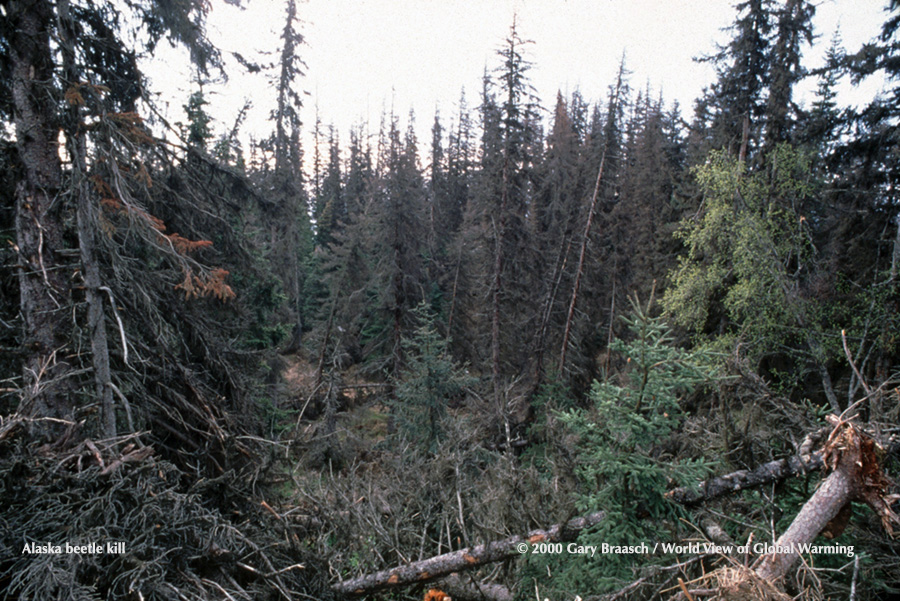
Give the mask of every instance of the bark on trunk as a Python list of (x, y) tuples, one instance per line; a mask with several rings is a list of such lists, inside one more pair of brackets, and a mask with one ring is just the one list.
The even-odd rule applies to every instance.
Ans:
[[(24, 364), (24, 394), (20, 411), (29, 417), (71, 419), (73, 408), (68, 376), (72, 369), (66, 362), (66, 348), (69, 339), (70, 277), (59, 254), (64, 245), (60, 204), (61, 168), (58, 143), (59, 132), (57, 90), (53, 89), (54, 69), (50, 45), (53, 16), (53, 6), (46, 0), (9, 2), (7, 16), (11, 21), (9, 45), (12, 65), (12, 88), (17, 146), (23, 169), (23, 176), (16, 189), (16, 223), (19, 266), (20, 306), (24, 319), (26, 357)], [(39, 434), (53, 437), (59, 434), (59, 426), (38, 426)]]
[(775, 552), (769, 554), (760, 559), (756, 571), (759, 576), (773, 582), (777, 581), (787, 573), (799, 557), (799, 546), (811, 543), (825, 527), (852, 498), (859, 470), (849, 452), (834, 472), (828, 476), (816, 492), (803, 507), (789, 527), (774, 544)]
[[(79, 105), (73, 102), (68, 108), (66, 114), (66, 131), (67, 150), (72, 162), (72, 187), (76, 200), (77, 229), (86, 300), (88, 306), (87, 319), (96, 394), (101, 408), (101, 432), (105, 438), (113, 438), (117, 436), (116, 420), (111, 379), (108, 344), (104, 312), (101, 277), (95, 251), (95, 233), (99, 226), (87, 181), (87, 153)], [(60, 26), (59, 35), (63, 58), (64, 86), (77, 86), (81, 80), (80, 71), (75, 59), (77, 30), (71, 14), (68, 0), (59, 0), (57, 4)]]
[(563, 524), (557, 524), (546, 530), (534, 530), (525, 535), (518, 535), (502, 540), (475, 546), (345, 581), (335, 584), (332, 588), (336, 593), (346, 595), (363, 595), (390, 588), (416, 583), (424, 583), (454, 573), (474, 568), (520, 555), (522, 548), (530, 550), (530, 544), (570, 540), (582, 530), (602, 522), (606, 516), (605, 512), (599, 512), (583, 517), (575, 518)]
[(807, 455), (800, 455), (773, 461), (762, 465), (752, 470), (740, 470), (702, 482), (696, 487), (680, 487), (669, 491), (666, 495), (669, 499), (683, 505), (692, 506), (718, 497), (783, 479), (795, 475), (820, 469), (824, 465), (821, 451)]
[(773, 552), (760, 558), (754, 566), (757, 575), (775, 584), (783, 578), (797, 561), (801, 547), (810, 544), (834, 520), (851, 501), (858, 500), (864, 501), (879, 515), (886, 530), (892, 535), (892, 524), (899, 522), (886, 497), (890, 484), (884, 476), (879, 465), (879, 452), (873, 440), (849, 423), (843, 422), (837, 416), (828, 416), (828, 420), (835, 428), (828, 440), (823, 451), (823, 462), (833, 470), (803, 507), (789, 527), (775, 543)]
[(95, 387), (101, 409), (101, 429), (105, 438), (113, 438), (117, 436), (116, 418), (112, 392), (108, 344), (103, 302), (102, 287), (99, 268), (96, 261), (94, 239), (94, 230), (96, 222), (92, 215), (93, 209), (87, 190), (80, 186), (77, 210), (77, 216), (79, 243), (88, 307), (88, 330), (90, 338)]

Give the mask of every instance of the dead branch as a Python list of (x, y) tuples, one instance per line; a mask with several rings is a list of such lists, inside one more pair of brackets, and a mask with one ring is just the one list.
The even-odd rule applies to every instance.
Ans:
[(138, 462), (142, 461), (154, 453), (154, 449), (149, 446), (145, 446), (131, 450), (126, 448), (126, 452), (101, 470), (100, 474), (105, 475), (111, 473), (117, 469), (123, 464), (129, 462)]
[(23, 425), (29, 420), (17, 413), (15, 413), (6, 417), (0, 416), (0, 441), (2, 441), (8, 437), (14, 436), (19, 429), (24, 427)]
[(500, 584), (481, 583), (474, 580), (468, 581), (456, 574), (452, 574), (436, 583), (455, 601), (513, 601), (513, 595), (507, 587)]
[(601, 511), (586, 516), (574, 518), (563, 524), (556, 524), (545, 530), (534, 530), (525, 535), (517, 535), (501, 540), (466, 548), (360, 577), (340, 582), (331, 587), (334, 592), (345, 595), (362, 595), (385, 589), (416, 583), (422, 583), (455, 573), (511, 558), (520, 554), (520, 544), (530, 549), (529, 544), (569, 540), (582, 530), (600, 523), (605, 519), (606, 513)]
[(847, 342), (846, 331), (842, 329), (841, 334), (843, 349), (847, 358), (848, 362), (852, 369), (855, 376), (866, 392), (867, 397), (871, 397), (873, 393), (862, 374), (860, 372), (855, 362)]
[(773, 461), (762, 465), (752, 470), (740, 470), (701, 482), (698, 488), (690, 487), (680, 487), (669, 491), (666, 495), (669, 499), (683, 505), (692, 506), (725, 495), (819, 469), (824, 466), (822, 452), (815, 452), (807, 455), (799, 455)]

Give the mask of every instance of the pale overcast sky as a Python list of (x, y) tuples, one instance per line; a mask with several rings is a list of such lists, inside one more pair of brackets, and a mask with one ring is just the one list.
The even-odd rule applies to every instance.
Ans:
[[(715, 77), (709, 64), (697, 64), (692, 58), (715, 52), (716, 43), (727, 43), (735, 12), (728, 0), (299, 0), (298, 8), (307, 45), (300, 49), (308, 70), (299, 87), (309, 93), (302, 117), (307, 131), (312, 129), (317, 103), (323, 124), (333, 123), (345, 143), (350, 126), (367, 120), (375, 134), (383, 110), (394, 109), (405, 128), (410, 109), (414, 109), (420, 142), (427, 143), (435, 109), (440, 110), (445, 127), (456, 114), (460, 91), (464, 86), (470, 110), (477, 107), (483, 70), (498, 66), (497, 50), (503, 45), (515, 13), (520, 37), (535, 42), (527, 47), (526, 56), (534, 65), (530, 75), (543, 107), (552, 108), (558, 88), (567, 95), (578, 88), (589, 103), (604, 99), (624, 51), (633, 89), (649, 86), (669, 103), (678, 100), (686, 118), (690, 119), (693, 101)], [(262, 51), (277, 52), (285, 9), (285, 0), (242, 0), (243, 9), (223, 0), (212, 0), (208, 35), (225, 53), (235, 50), (249, 57)], [(817, 47), (807, 51), (807, 66), (816, 66), (838, 27), (848, 52), (876, 36), (884, 19), (884, 0), (821, 0), (816, 15)], [(264, 135), (272, 129), (265, 121), (275, 99), (270, 87), (261, 77), (241, 76), (233, 63), (228, 84), (205, 87), (218, 131), (231, 126), (246, 97), (254, 106), (244, 128), (247, 134)], [(161, 48), (149, 70), (154, 90), (171, 101), (170, 114), (175, 120), (191, 89), (180, 53)], [(847, 102), (862, 103), (879, 91), (879, 84), (875, 83), (846, 97)]]

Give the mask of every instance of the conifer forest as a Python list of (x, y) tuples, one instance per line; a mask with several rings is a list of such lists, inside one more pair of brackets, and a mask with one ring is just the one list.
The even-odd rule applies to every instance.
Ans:
[[(699, 59), (714, 68), (715, 80), (688, 107), (669, 100), (623, 58), (600, 98), (574, 90), (538, 98), (528, 31), (513, 20), (487, 66), (471, 65), (482, 85), (447, 100), (422, 141), (413, 116), (391, 110), (341, 136), (322, 105), (314, 122), (300, 122), (307, 89), (302, 1), (277, 0), (279, 27), (264, 58), (228, 54), (209, 40), (206, 18), (220, 0), (0, 0), (0, 600), (376, 600), (388, 601), (877, 600), (900, 599), (900, 488), (900, 0), (883, 0), (882, 24), (861, 47), (846, 47), (839, 35), (817, 30), (813, 0), (736, 0), (731, 24)], [(203, 84), (236, 71), (265, 73), (273, 94), (266, 131), (246, 136), (245, 112), (213, 116)], [(163, 100), (185, 110), (180, 122), (166, 117), (144, 71), (145, 58), (171, 45), (185, 50), (197, 79), (188, 95)], [(881, 91), (852, 106), (841, 102), (839, 91), (874, 78), (886, 81)], [(814, 45), (825, 58), (815, 64), (806, 57)]]

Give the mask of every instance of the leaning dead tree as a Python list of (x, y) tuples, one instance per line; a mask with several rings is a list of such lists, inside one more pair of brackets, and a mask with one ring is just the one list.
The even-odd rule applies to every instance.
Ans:
[[(757, 575), (771, 582), (776, 582), (784, 577), (800, 556), (798, 550), (811, 543), (832, 521), (845, 522), (844, 518), (851, 502), (856, 501), (865, 502), (878, 514), (886, 531), (892, 535), (894, 523), (900, 523), (900, 518), (890, 509), (895, 497), (886, 494), (890, 484), (880, 468), (880, 457), (883, 453), (876, 442), (852, 424), (831, 414), (827, 419), (834, 428), (823, 449), (823, 461), (830, 474), (803, 507), (790, 526), (774, 544), (775, 551), (759, 559), (755, 567)], [(840, 524), (835, 524), (835, 528), (844, 529)]]
[(770, 552), (758, 558), (752, 566), (736, 565), (716, 570), (688, 584), (680, 582), (681, 590), (675, 598), (697, 600), (708, 596), (716, 600), (751, 599), (758, 601), (780, 601), (791, 599), (781, 591), (784, 579), (806, 549), (810, 549), (814, 540), (821, 534), (831, 538), (838, 536), (844, 529), (850, 517), (850, 504), (855, 501), (864, 502), (878, 514), (886, 531), (892, 535), (894, 523), (900, 523), (900, 518), (891, 510), (891, 504), (898, 497), (886, 494), (891, 485), (879, 466), (883, 452), (875, 441), (850, 422), (832, 415), (826, 419), (833, 428), (818, 456), (821, 463), (830, 473), (822, 482), (813, 495), (804, 505), (789, 527), (770, 547)]
[(604, 145), (597, 176), (586, 218), (572, 292), (565, 324), (558, 368), (560, 373), (564, 373), (568, 348), (581, 282), (583, 277), (594, 217), (603, 179), (605, 166), (610, 145), (610, 139), (609, 131), (618, 110), (623, 83), (624, 64), (620, 68), (614, 92), (610, 100), (606, 139)]
[(606, 513), (601, 511), (585, 516), (572, 519), (564, 523), (557, 524), (545, 530), (534, 530), (524, 535), (517, 535), (501, 540), (474, 546), (352, 579), (335, 584), (332, 588), (334, 592), (344, 595), (364, 595), (393, 587), (417, 583), (425, 583), (455, 573), (467, 570), (520, 555), (523, 549), (530, 550), (530, 544), (571, 540), (581, 531), (598, 524), (606, 518)]

